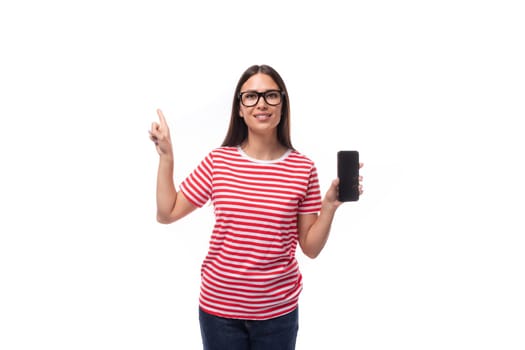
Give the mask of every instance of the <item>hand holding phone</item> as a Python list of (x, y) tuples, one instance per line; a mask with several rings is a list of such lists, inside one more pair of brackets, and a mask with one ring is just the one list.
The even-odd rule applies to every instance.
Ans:
[(359, 197), (359, 155), (358, 151), (350, 150), (342, 150), (337, 153), (337, 172), (339, 180), (339, 189), (338, 200), (342, 202), (354, 201), (358, 201)]

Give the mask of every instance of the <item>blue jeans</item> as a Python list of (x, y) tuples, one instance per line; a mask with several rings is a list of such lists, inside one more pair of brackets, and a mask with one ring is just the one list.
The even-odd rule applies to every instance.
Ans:
[(265, 320), (245, 320), (224, 318), (208, 314), (199, 308), (199, 317), (203, 347), (204, 350), (294, 350), (295, 346), (298, 329), (298, 308), (287, 314), (276, 318)]

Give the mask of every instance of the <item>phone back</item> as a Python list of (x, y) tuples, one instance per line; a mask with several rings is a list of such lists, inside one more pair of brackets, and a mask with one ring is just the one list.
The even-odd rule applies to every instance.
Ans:
[(352, 201), (357, 201), (359, 198), (359, 155), (358, 151), (352, 151), (339, 151), (337, 154), (337, 170), (339, 181), (339, 192), (338, 199), (343, 202)]

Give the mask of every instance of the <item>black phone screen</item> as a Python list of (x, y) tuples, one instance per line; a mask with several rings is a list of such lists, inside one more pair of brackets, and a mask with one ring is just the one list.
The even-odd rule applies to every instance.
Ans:
[(342, 202), (353, 201), (357, 201), (359, 198), (359, 155), (358, 151), (339, 151), (337, 154), (337, 170), (339, 181), (339, 191), (338, 200)]

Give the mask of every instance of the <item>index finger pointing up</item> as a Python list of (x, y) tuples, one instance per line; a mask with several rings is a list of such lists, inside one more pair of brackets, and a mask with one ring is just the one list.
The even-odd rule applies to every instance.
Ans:
[(167, 124), (166, 120), (161, 109), (157, 109), (157, 114), (158, 114), (161, 126), (166, 126)]

